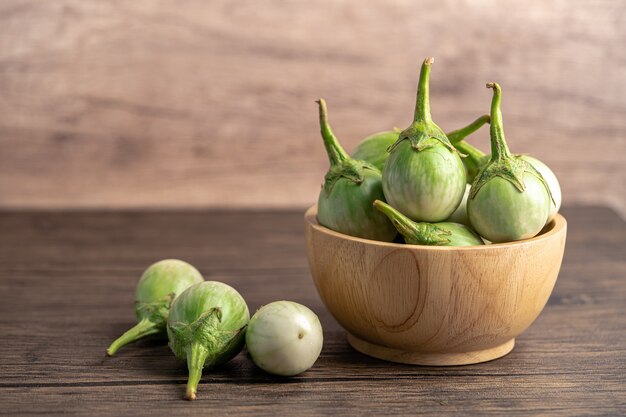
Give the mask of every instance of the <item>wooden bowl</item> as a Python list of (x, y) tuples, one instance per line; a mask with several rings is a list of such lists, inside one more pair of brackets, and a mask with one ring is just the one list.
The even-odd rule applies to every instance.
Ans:
[(374, 357), (395, 362), (422, 365), (457, 365), (478, 363), (502, 357), (513, 349), (516, 337), (532, 324), (544, 307), (556, 282), (563, 256), (566, 238), (566, 220), (560, 214), (534, 238), (517, 242), (468, 247), (446, 247), (410, 245), (379, 242), (344, 235), (319, 225), (316, 218), (317, 207), (313, 206), (305, 213), (305, 235), (310, 269), (321, 299), (334, 317), (348, 332), (348, 341), (356, 350)]

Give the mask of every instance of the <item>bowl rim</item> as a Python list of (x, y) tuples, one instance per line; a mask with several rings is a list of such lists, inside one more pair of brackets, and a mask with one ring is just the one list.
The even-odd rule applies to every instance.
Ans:
[(439, 246), (417, 245), (401, 243), (385, 242), (361, 238), (348, 235), (337, 232), (319, 224), (317, 220), (317, 203), (306, 210), (304, 217), (306, 225), (321, 233), (341, 239), (357, 242), (368, 245), (375, 246), (395, 248), (408, 248), (427, 251), (468, 251), (487, 250), (500, 248), (521, 247), (549, 240), (565, 232), (567, 227), (567, 220), (558, 212), (556, 216), (550, 223), (545, 226), (539, 234), (532, 238), (518, 241), (471, 246)]

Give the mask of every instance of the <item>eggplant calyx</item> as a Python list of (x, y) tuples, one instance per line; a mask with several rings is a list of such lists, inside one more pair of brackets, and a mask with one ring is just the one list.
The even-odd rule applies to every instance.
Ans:
[(241, 341), (240, 334), (245, 331), (246, 326), (234, 331), (221, 330), (222, 312), (218, 306), (205, 312), (191, 323), (175, 322), (168, 325), (173, 335), (170, 339), (170, 346), (178, 358), (186, 358), (189, 374), (186, 391), (186, 399), (195, 401), (197, 388), (204, 368), (210, 369), (219, 363), (219, 358), (222, 353), (231, 349)]
[(220, 308), (215, 307), (201, 314), (197, 319), (190, 323), (184, 322), (168, 322), (168, 326), (174, 337), (171, 338), (170, 345), (177, 357), (185, 357), (187, 348), (197, 341), (205, 342), (210, 335), (217, 331), (222, 316)]
[(469, 198), (474, 199), (479, 190), (490, 180), (495, 177), (500, 177), (510, 182), (520, 192), (524, 192), (526, 188), (524, 181), (524, 174), (528, 173), (538, 178), (545, 187), (552, 202), (554, 202), (552, 194), (547, 183), (541, 174), (529, 163), (516, 154), (509, 157), (496, 160), (492, 160), (479, 172), (474, 181), (471, 188)]
[(198, 385), (204, 368), (210, 369), (219, 363), (217, 359), (220, 353), (232, 349), (241, 340), (238, 336), (245, 331), (247, 325), (235, 331), (223, 331), (212, 328), (208, 321), (204, 324), (207, 328), (202, 328), (202, 323), (197, 329), (198, 331), (193, 340), (183, 348), (186, 355), (189, 374), (186, 391), (186, 398), (191, 401), (195, 400)]
[(409, 140), (413, 149), (417, 152), (430, 148), (439, 144), (439, 142), (454, 152), (459, 153), (449, 140), (444, 132), (432, 121), (417, 121), (400, 133), (398, 140), (388, 148), (388, 152), (392, 152), (403, 140)]
[(240, 333), (245, 332), (246, 326), (233, 331), (225, 330), (220, 329), (222, 318), (222, 313), (220, 307), (214, 307), (200, 315), (196, 320), (191, 323), (177, 322), (170, 322), (168, 326), (174, 337), (169, 341), (172, 349), (178, 357), (184, 357), (188, 355), (188, 351), (194, 343), (199, 343), (208, 350), (204, 367), (211, 368), (215, 363), (215, 357), (233, 344), (237, 342)]
[(160, 299), (149, 302), (145, 302), (135, 301), (135, 309), (137, 316), (141, 319), (147, 319), (156, 324), (164, 327), (167, 321), (172, 301), (175, 297), (175, 293), (171, 293)]
[(448, 245), (451, 241), (447, 237), (452, 235), (451, 231), (442, 227), (429, 223), (418, 223), (419, 231), (415, 236), (405, 236), (405, 239), (408, 244), (417, 244), (433, 246), (443, 246)]
[(517, 160), (513, 158), (507, 158), (494, 161), (493, 160), (489, 163), (479, 172), (472, 185), (469, 196), (470, 199), (474, 199), (479, 190), (489, 181), (493, 178), (500, 177), (510, 182), (520, 192), (524, 192), (526, 188), (523, 177), (524, 171), (524, 166)]
[(361, 185), (365, 180), (365, 170), (370, 170), (380, 172), (376, 167), (369, 163), (364, 161), (348, 158), (336, 165), (331, 165), (331, 167), (325, 176), (325, 179), (323, 187), (326, 194), (328, 196), (339, 179), (344, 178), (352, 182), (357, 185)]

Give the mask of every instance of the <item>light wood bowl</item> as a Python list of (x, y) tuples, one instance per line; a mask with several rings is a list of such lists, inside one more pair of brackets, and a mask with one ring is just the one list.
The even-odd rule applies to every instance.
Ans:
[(517, 242), (468, 247), (420, 246), (379, 242), (347, 236), (319, 225), (316, 219), (317, 207), (313, 206), (305, 213), (305, 235), (310, 269), (321, 299), (334, 317), (348, 332), (348, 341), (358, 351), (377, 358), (395, 362), (422, 365), (457, 365), (478, 363), (502, 357), (513, 349), (516, 337), (532, 324), (544, 307), (554, 287), (561, 265), (566, 239), (566, 220), (560, 214), (535, 238)]

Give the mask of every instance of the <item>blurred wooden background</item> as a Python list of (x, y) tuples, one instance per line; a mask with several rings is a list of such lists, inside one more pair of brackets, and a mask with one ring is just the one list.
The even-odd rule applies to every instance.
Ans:
[[(529, 153), (549, 164), (562, 181), (565, 204), (606, 203), (626, 214), (625, 194), (626, 158), (626, 4), (623, 0), (573, 1), (514, 0), (420, 1), (219, 1), (191, 0), (187, 1), (3, 0), (0, 4), (0, 208), (306, 207), (315, 201), (327, 163), (318, 132), (315, 98), (326, 97), (334, 129), (350, 151), (363, 136), (395, 126), (406, 127), (412, 115), (419, 62), (426, 56), (435, 56), (431, 92), (433, 117), (444, 130), (452, 130), (488, 110), (492, 92), (483, 87), (488, 80), (502, 84), (505, 131), (513, 152)], [(473, 138), (478, 147), (488, 149), (486, 128)]]

